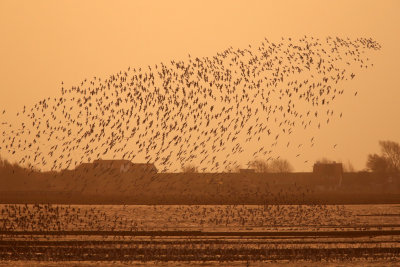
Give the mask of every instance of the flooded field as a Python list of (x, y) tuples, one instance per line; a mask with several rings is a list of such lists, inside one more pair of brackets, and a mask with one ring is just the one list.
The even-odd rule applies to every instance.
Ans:
[(262, 206), (244, 205), (193, 206), (159, 205), (155, 206), (121, 205), (0, 205), (0, 265), (56, 265), (91, 266), (100, 261), (106, 265), (118, 266), (134, 264), (151, 265), (155, 264), (166, 265), (248, 265), (257, 266), (268, 262), (277, 266), (292, 264), (307, 266), (323, 262), (333, 266), (345, 264), (349, 266), (375, 266), (400, 264), (400, 205), (266, 205)]

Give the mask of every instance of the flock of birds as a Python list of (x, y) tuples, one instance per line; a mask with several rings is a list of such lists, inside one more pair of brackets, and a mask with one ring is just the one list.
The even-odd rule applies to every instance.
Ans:
[[(275, 159), (274, 150), (285, 135), (289, 138), (297, 129), (318, 128), (343, 115), (331, 106), (345, 91), (339, 84), (344, 81), (353, 79), (355, 70), (373, 66), (366, 54), (371, 50), (380, 50), (380, 45), (372, 39), (362, 38), (351, 40), (347, 38), (329, 37), (322, 39), (305, 36), (297, 40), (289, 38), (276, 43), (265, 40), (257, 47), (251, 45), (242, 49), (229, 48), (211, 57), (193, 57), (189, 55), (187, 59), (135, 68), (129, 68), (104, 78), (96, 77), (85, 79), (77, 85), (68, 88), (62, 82), (61, 95), (46, 98), (31, 106), (24, 106), (16, 115), (18, 119), (14, 122), (9, 121), (5, 110), (0, 113), (0, 150), (2, 155), (18, 159), (19, 164), (33, 168), (57, 170), (73, 168), (83, 162), (91, 162), (95, 159), (106, 158), (136, 160), (154, 163), (160, 171), (178, 171), (184, 164), (191, 163), (211, 172), (215, 172), (231, 168), (244, 153), (251, 153), (253, 158)], [(315, 138), (310, 135), (309, 144), (294, 144), (285, 141), (284, 146), (297, 148), (296, 157), (300, 157), (302, 148), (307, 145), (314, 146)], [(248, 147), (255, 147), (256, 151), (248, 151)]]
[(319, 228), (337, 228), (345, 226), (354, 226), (358, 224), (357, 219), (352, 216), (352, 212), (348, 210), (343, 206), (336, 205), (270, 205), (248, 206), (232, 205), (210, 206), (199, 205), (165, 206), (117, 206), (105, 209), (101, 207), (40, 204), (32, 205), (1, 205), (1, 212), (0, 231), (81, 231), (90, 229), (92, 231), (152, 231), (171, 230), (216, 229), (243, 230), (250, 227), (261, 229), (281, 229), (286, 228), (291, 230), (298, 229), (307, 229), (311, 226)]

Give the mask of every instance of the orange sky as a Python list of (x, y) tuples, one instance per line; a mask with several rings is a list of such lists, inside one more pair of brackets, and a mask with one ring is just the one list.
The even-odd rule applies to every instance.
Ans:
[(344, 116), (316, 132), (318, 141), (313, 148), (304, 149), (303, 153), (309, 160), (308, 164), (303, 163), (305, 158), (298, 159), (289, 151), (282, 151), (281, 155), (294, 164), (296, 171), (309, 171), (314, 160), (323, 157), (346, 162), (350, 160), (358, 170), (364, 168), (367, 154), (378, 151), (378, 140), (400, 141), (400, 126), (399, 122), (400, 106), (400, 89), (398, 75), (398, 65), (400, 61), (400, 1), (199, 1), (98, 1), (11, 1), (1, 0), (0, 5), (0, 109), (7, 109), (9, 121), (25, 105), (29, 106), (48, 96), (59, 97), (61, 80), (67, 87), (75, 85), (85, 78), (95, 76), (106, 77), (130, 66), (139, 67), (173, 59), (185, 59), (188, 53), (195, 56), (211, 56), (231, 46), (242, 47), (262, 41), (266, 37), (272, 40), (278, 40), (282, 37), (300, 37), (304, 35), (319, 37), (336, 36), (355, 38), (360, 37), (372, 37), (382, 45), (382, 50), (372, 54), (373, 67), (358, 73), (357, 79), (342, 85), (358, 89), (358, 96), (336, 102), (334, 107), (343, 111)]

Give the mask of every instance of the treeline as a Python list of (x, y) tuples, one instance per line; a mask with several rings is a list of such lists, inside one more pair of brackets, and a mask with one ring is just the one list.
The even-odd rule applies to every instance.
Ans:
[(0, 154), (0, 176), (2, 176), (6, 174), (23, 174), (28, 175), (34, 173), (38, 173), (41, 172), (37, 169), (33, 167), (24, 167), (20, 165), (17, 163), (10, 163), (7, 159), (3, 159)]
[(374, 172), (385, 174), (395, 174), (400, 175), (400, 144), (392, 141), (379, 141), (381, 152), (380, 154), (369, 154), (367, 159), (367, 163), (366, 165), (368, 170)]
[[(290, 173), (294, 171), (292, 164), (286, 159), (282, 159), (278, 158), (276, 159), (268, 160), (260, 159), (256, 159), (249, 161), (245, 168), (241, 166), (239, 164), (231, 166), (227, 167), (224, 172), (229, 173), (238, 173), (242, 169), (250, 169), (257, 173)], [(182, 166), (182, 173), (199, 173), (199, 167), (193, 164), (187, 164)], [(349, 161), (346, 163), (342, 163), (344, 172), (354, 172), (355, 170), (351, 162)], [(323, 163), (327, 164), (332, 163), (336, 163), (335, 161), (325, 158), (321, 158), (314, 163)]]
[[(366, 167), (363, 171), (366, 171), (383, 174), (389, 174), (400, 175), (400, 144), (393, 141), (378, 141), (382, 152), (379, 154), (369, 154), (367, 158)], [(256, 159), (251, 161), (247, 164), (247, 168), (253, 170), (257, 173), (288, 173), (293, 172), (294, 168), (288, 160), (278, 158), (273, 160)], [(182, 173), (198, 173), (200, 168), (193, 164), (187, 164), (182, 166)], [(349, 160), (348, 162), (337, 162), (342, 164), (344, 172), (355, 172), (355, 168)], [(242, 166), (238, 164), (227, 168), (224, 172), (233, 173), (241, 172)], [(335, 163), (335, 161), (325, 158), (321, 158), (314, 163), (325, 163), (323, 164)]]
[[(367, 155), (367, 159), (365, 171), (383, 174), (400, 175), (400, 144), (393, 141), (379, 141), (380, 150), (380, 154), (375, 153)], [(294, 168), (288, 160), (278, 158), (273, 160), (255, 159), (249, 162), (245, 168), (244, 168), (238, 164), (226, 168), (224, 172), (231, 173), (235, 173), (240, 172), (241, 169), (252, 169), (258, 173), (288, 173), (293, 172)], [(34, 176), (46, 174), (57, 174), (57, 172), (48, 172), (44, 173), (32, 166), (23, 167), (17, 163), (11, 163), (6, 159), (0, 157), (0, 177), (15, 176)], [(198, 173), (200, 168), (193, 164), (187, 164), (182, 167), (182, 173)], [(344, 172), (356, 172), (350, 161), (346, 163), (342, 163)], [(316, 161), (316, 163), (333, 163), (334, 161), (324, 158)]]
[[(246, 169), (251, 169), (258, 173), (288, 173), (293, 171), (294, 169), (288, 160), (284, 159), (278, 159), (269, 160), (257, 159), (248, 162)], [(200, 168), (193, 163), (183, 165), (181, 169), (183, 173), (198, 173)], [(236, 165), (232, 165), (226, 168), (224, 172), (227, 173), (238, 173), (241, 169), (245, 169), (241, 165), (237, 164)]]

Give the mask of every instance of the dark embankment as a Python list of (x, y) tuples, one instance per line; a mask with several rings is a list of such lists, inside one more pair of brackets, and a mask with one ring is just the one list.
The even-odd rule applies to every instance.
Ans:
[(326, 193), (312, 194), (304, 196), (288, 196), (283, 198), (237, 195), (239, 197), (228, 196), (190, 195), (161, 195), (153, 194), (128, 196), (124, 195), (97, 195), (85, 194), (74, 192), (51, 192), (23, 191), (12, 192), (3, 190), (0, 194), (0, 203), (5, 204), (45, 203), (58, 204), (98, 204), (103, 205), (111, 204), (120, 205), (124, 204), (139, 205), (235, 205), (246, 204), (250, 205), (277, 204), (396, 204), (400, 203), (400, 194), (374, 194), (334, 193), (335, 192)]

